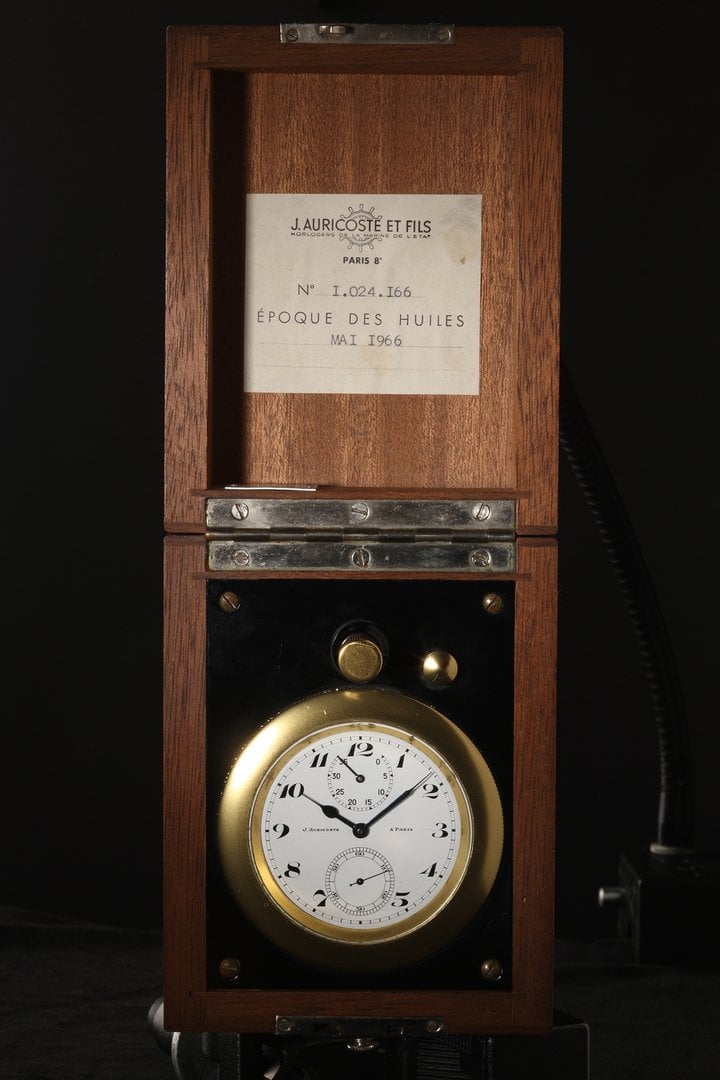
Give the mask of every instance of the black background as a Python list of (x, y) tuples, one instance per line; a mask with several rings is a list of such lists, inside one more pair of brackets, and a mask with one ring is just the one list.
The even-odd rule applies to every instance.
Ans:
[[(293, 5), (35, 3), (2, 7), (2, 377), (4, 490), (2, 499), (3, 849), (0, 902), (127, 926), (159, 927), (161, 891), (161, 626), (164, 212), (164, 49), (167, 24), (344, 20), (561, 26), (565, 55), (562, 354), (617, 483), (647, 561), (674, 649), (687, 704), (692, 745), (696, 842), (701, 849), (720, 850), (720, 826), (715, 776), (719, 752), (716, 682), (718, 579), (713, 520), (716, 513), (717, 215), (717, 16), (711, 3), (688, 3), (669, 14), (623, 4), (483, 4), (472, 17), (452, 6), (302, 3)], [(558, 933), (587, 940), (614, 933), (615, 915), (596, 906), (597, 887), (614, 883), (618, 853), (654, 840), (658, 780), (655, 728), (636, 641), (612, 571), (576, 484), (562, 463), (560, 520), (561, 568), (558, 745)]]

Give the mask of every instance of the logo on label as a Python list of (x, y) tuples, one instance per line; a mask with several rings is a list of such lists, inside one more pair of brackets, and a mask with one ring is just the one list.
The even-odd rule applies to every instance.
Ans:
[(361, 202), (357, 209), (348, 206), (348, 215), (337, 218), (337, 226), (340, 239), (348, 241), (348, 249), (356, 246), (362, 249), (367, 248), (373, 250), (374, 241), (383, 239), (380, 232), (382, 218), (380, 214), (375, 215), (373, 206), (366, 210)]
[(348, 206), (347, 211), (336, 216), (296, 216), (290, 227), (291, 236), (302, 238), (326, 238), (339, 239), (347, 243), (348, 249), (373, 250), (375, 242), (390, 238), (429, 239), (432, 229), (431, 219), (383, 217), (382, 213), (375, 213), (375, 206), (366, 207), (361, 203), (356, 207)]

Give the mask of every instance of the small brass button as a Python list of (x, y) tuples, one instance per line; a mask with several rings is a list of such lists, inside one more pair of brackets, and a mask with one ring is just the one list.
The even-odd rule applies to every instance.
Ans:
[(358, 683), (366, 683), (376, 678), (382, 669), (384, 661), (383, 653), (379, 645), (371, 638), (366, 635), (358, 634), (349, 636), (343, 640), (338, 649), (336, 658), (338, 667), (342, 675), (351, 682)]
[(423, 680), (429, 687), (440, 688), (445, 687), (454, 681), (458, 673), (458, 664), (453, 655), (443, 650), (433, 650), (423, 660), (422, 675)]

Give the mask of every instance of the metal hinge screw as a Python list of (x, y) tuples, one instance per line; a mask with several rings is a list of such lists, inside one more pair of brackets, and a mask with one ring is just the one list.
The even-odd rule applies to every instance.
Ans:
[(351, 507), (350, 512), (353, 519), (357, 521), (366, 520), (369, 516), (370, 510), (367, 504), (363, 502), (355, 502)]
[(476, 549), (471, 552), (469, 557), (471, 564), (480, 567), (486, 567), (490, 565), (492, 561), (492, 557), (489, 549)]
[(250, 563), (251, 559), (249, 551), (240, 548), (235, 550), (232, 555), (233, 562), (239, 567), (247, 567)]
[(489, 505), (483, 502), (476, 506), (473, 510), (473, 517), (479, 522), (488, 520), (491, 515), (491, 509)]
[(370, 562), (370, 553), (364, 548), (357, 548), (352, 553), (351, 560), (354, 565), (359, 568), (366, 568)]
[(234, 504), (231, 509), (231, 516), (237, 520), (243, 520), (249, 516), (249, 508), (246, 502), (239, 502)]

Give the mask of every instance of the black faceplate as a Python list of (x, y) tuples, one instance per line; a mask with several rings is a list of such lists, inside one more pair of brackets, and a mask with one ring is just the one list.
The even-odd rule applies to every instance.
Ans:
[[(346, 581), (334, 580), (237, 580), (208, 582), (207, 631), (208, 733), (207, 979), (209, 988), (346, 988), (509, 989), (511, 981), (511, 850), (512, 818), (514, 583), (506, 581)], [(353, 687), (337, 671), (332, 646), (344, 629), (368, 628), (388, 648), (384, 668), (371, 686), (393, 690), (421, 700), (450, 718), (475, 741), (493, 774), (503, 803), (506, 848), (494, 888), (472, 924), (441, 951), (404, 969), (366, 974), (335, 972), (312, 967), (275, 948), (246, 918), (228, 889), (217, 853), (217, 811), (225, 780), (242, 747), (269, 719), (303, 698), (328, 690)], [(421, 678), (423, 657), (436, 648), (450, 652), (458, 660), (458, 677), (446, 688), (430, 689)], [(240, 977), (229, 984), (217, 971), (221, 959), (234, 956), (242, 962)], [(504, 973), (498, 982), (484, 983), (479, 973), (483, 959), (499, 959)], [(488, 592), (502, 597), (502, 610), (491, 615), (482, 604)], [(237, 595), (237, 609), (225, 612), (218, 601), (225, 592)]]

